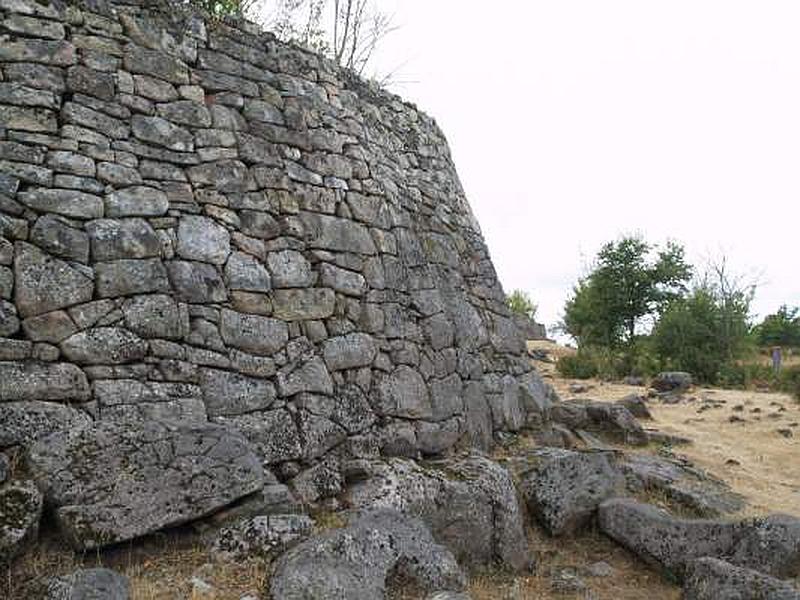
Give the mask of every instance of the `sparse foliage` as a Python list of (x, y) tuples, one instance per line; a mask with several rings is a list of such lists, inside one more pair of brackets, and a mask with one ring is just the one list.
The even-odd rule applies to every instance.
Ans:
[(513, 312), (531, 319), (534, 319), (537, 309), (537, 304), (533, 302), (528, 294), (521, 290), (514, 290), (508, 295), (506, 300), (508, 308)]

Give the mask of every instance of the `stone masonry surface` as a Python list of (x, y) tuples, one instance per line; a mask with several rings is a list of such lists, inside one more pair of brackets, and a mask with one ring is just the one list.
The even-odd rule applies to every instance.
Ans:
[(307, 481), (307, 473), (332, 473), (329, 489), (336, 490), (337, 463), (347, 458), (439, 455), (459, 443), (487, 448), (493, 433), (537, 426), (547, 418), (549, 395), (526, 359), (524, 341), (504, 303), (504, 296), (477, 224), (465, 199), (444, 136), (430, 117), (319, 56), (281, 42), (246, 21), (210, 21), (177, 5), (143, 0), (50, 2), (0, 0), (0, 402), (40, 414), (42, 402), (69, 404), (95, 421), (126, 423), (131, 428), (152, 419), (221, 424), (242, 432), (261, 460), (283, 480)]

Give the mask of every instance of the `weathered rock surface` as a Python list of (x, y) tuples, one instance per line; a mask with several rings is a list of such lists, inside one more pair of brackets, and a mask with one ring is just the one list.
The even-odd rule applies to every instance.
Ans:
[(43, 497), (32, 481), (8, 483), (0, 488), (0, 563), (6, 562), (24, 552), (37, 538), (43, 506)]
[(90, 398), (90, 389), (84, 372), (75, 365), (68, 363), (41, 363), (30, 361), (1, 361), (0, 366), (0, 401), (37, 400), (62, 401), (84, 401)]
[[(432, 119), (398, 98), (358, 80), (331, 61), (282, 42), (239, 20), (212, 26), (200, 13), (157, 2), (38, 3), (27, 0), (2, 0), (0, 8), (0, 196), (0, 402), (75, 402), (99, 421), (125, 423), (134, 433), (159, 418), (198, 423), (218, 420), (245, 434), (263, 463), (279, 465), (305, 500), (327, 498), (342, 482), (339, 464), (350, 458), (379, 454), (434, 457), (448, 454), (458, 444), (490, 449), (497, 434), (546, 427), (556, 395), (530, 367), (521, 329), (509, 311), (479, 227), (464, 196), (445, 138)], [(44, 431), (37, 422), (15, 438), (30, 440)]]
[(650, 563), (663, 567), (679, 577), (683, 576), (689, 563), (698, 558), (710, 557), (728, 561), (739, 567), (755, 569), (765, 574), (778, 577), (796, 577), (800, 568), (800, 520), (783, 514), (743, 521), (730, 521), (676, 518), (654, 507), (628, 499), (613, 499), (601, 504), (599, 511), (600, 529), (607, 535)]
[(600, 504), (609, 498), (619, 495), (624, 488), (624, 480), (617, 467), (616, 457), (613, 453), (591, 451), (581, 452), (551, 448), (535, 451), (530, 458), (535, 465), (521, 477), (520, 488), (530, 510), (550, 535), (557, 536), (576, 532), (594, 517)]
[(800, 600), (800, 592), (789, 583), (763, 574), (755, 570), (738, 567), (714, 558), (702, 558), (691, 562), (688, 567), (682, 598), (686, 600)]
[(634, 445), (644, 445), (648, 443), (648, 437), (647, 433), (633, 415), (623, 405), (588, 400), (584, 401), (573, 400), (552, 405), (550, 416), (553, 421), (564, 425), (575, 431), (586, 431), (606, 435), (617, 441)]
[(0, 448), (6, 448), (14, 446), (27, 446), (39, 439), (57, 431), (76, 431), (91, 425), (91, 418), (80, 410), (56, 403), (36, 401), (15, 402), (0, 403)]
[(711, 517), (735, 512), (743, 508), (745, 504), (744, 498), (731, 490), (728, 485), (691, 466), (688, 462), (677, 459), (671, 459), (645, 454), (630, 454), (621, 463), (621, 468), (626, 477), (628, 489), (634, 493), (646, 491), (657, 491), (664, 494), (672, 500), (702, 515)]
[(48, 583), (45, 600), (130, 600), (130, 583), (128, 578), (112, 570), (104, 568), (93, 568), (91, 569), (80, 569), (68, 575), (54, 578)]
[(269, 585), (271, 597), (277, 600), (374, 600), (386, 597), (387, 588), (393, 578), (408, 582), (422, 591), (463, 591), (466, 581), (452, 554), (434, 541), (430, 533), (420, 520), (386, 509), (371, 511), (352, 517), (346, 527), (313, 537), (290, 550), (279, 559)]
[(90, 549), (130, 539), (205, 515), (261, 488), (263, 476), (260, 463), (242, 438), (222, 427), (214, 425), (171, 424), (167, 422), (145, 421), (135, 428), (106, 421), (77, 431), (56, 432), (33, 445), (27, 454), (27, 462), (54, 513), (58, 525), (69, 542), (77, 549)]
[(650, 386), (660, 392), (664, 392), (685, 391), (691, 387), (692, 383), (692, 378), (691, 374), (684, 372), (661, 372), (652, 380)]
[(391, 508), (420, 518), (427, 524), (437, 541), (449, 548), (463, 565), (475, 568), (495, 563), (517, 571), (528, 569), (532, 564), (524, 529), (523, 515), (511, 476), (505, 469), (486, 458), (477, 454), (461, 458), (445, 460), (427, 467), (402, 459), (354, 465), (348, 477), (352, 480), (348, 490), (348, 500), (353, 506), (363, 508)]
[(315, 523), (310, 517), (300, 514), (274, 514), (253, 517), (222, 529), (216, 536), (212, 544), (212, 553), (219, 558), (226, 560), (246, 559), (255, 556), (268, 557), (278, 555), (294, 544), (309, 536)]

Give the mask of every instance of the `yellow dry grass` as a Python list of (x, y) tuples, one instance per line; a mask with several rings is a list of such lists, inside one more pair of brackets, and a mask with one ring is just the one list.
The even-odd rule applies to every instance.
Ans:
[[(664, 404), (654, 399), (649, 404), (654, 420), (643, 425), (692, 440), (691, 444), (676, 448), (677, 452), (686, 456), (699, 467), (724, 480), (737, 492), (743, 495), (750, 504), (742, 514), (762, 514), (778, 512), (800, 515), (800, 403), (787, 394), (765, 392), (698, 388), (685, 395), (687, 399), (677, 404)], [(536, 362), (536, 366), (565, 400), (575, 397), (614, 401), (632, 393), (646, 394), (647, 389), (596, 380), (572, 380), (559, 377), (553, 365)], [(576, 383), (591, 386), (588, 391), (577, 396), (570, 392), (570, 385)], [(546, 344), (552, 355), (560, 351), (553, 343), (535, 342), (540, 345)], [(778, 429), (790, 430), (793, 437), (784, 437)], [(742, 418), (744, 422), (731, 422), (731, 417)]]

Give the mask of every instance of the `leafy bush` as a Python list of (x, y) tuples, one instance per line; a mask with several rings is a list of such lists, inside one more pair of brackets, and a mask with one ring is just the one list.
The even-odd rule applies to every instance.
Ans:
[(779, 382), (781, 390), (791, 394), (797, 399), (800, 400), (800, 365), (795, 365), (790, 367), (786, 367), (781, 370)]
[(578, 379), (588, 379), (597, 376), (598, 372), (597, 367), (593, 359), (585, 353), (580, 353), (573, 355), (562, 356), (558, 361), (556, 367), (559, 373), (565, 378)]
[(740, 370), (735, 361), (748, 354), (750, 341), (748, 317), (751, 294), (746, 291), (729, 292), (719, 286), (703, 283), (694, 289), (691, 294), (672, 303), (657, 323), (652, 333), (653, 347), (666, 369), (691, 372), (696, 381), (713, 384), (724, 382), (734, 386), (746, 386), (746, 372)]

